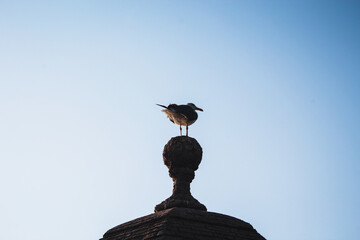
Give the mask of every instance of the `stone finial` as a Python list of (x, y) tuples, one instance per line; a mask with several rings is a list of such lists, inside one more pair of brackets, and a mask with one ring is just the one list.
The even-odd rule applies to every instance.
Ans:
[(155, 207), (155, 212), (156, 212), (175, 207), (182, 207), (202, 210), (207, 211), (206, 207), (195, 199), (190, 192), (190, 184), (194, 178), (195, 174), (194, 172), (197, 170), (202, 158), (202, 149), (199, 143), (193, 138), (185, 136), (172, 137), (169, 142), (164, 146), (163, 155), (164, 164), (168, 167), (170, 176), (173, 180), (173, 195)]

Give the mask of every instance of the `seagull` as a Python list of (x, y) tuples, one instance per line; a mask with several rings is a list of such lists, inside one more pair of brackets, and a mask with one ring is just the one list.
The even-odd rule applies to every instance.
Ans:
[(186, 136), (188, 136), (188, 127), (192, 124), (197, 120), (198, 116), (197, 112), (195, 110), (203, 111), (203, 109), (199, 108), (194, 104), (192, 103), (188, 103), (187, 105), (183, 105), (171, 104), (166, 107), (166, 106), (158, 104), (155, 104), (162, 107), (166, 109), (162, 110), (165, 114), (166, 114), (170, 121), (174, 123), (175, 124), (180, 125), (180, 137), (182, 134), (182, 126), (186, 126)]

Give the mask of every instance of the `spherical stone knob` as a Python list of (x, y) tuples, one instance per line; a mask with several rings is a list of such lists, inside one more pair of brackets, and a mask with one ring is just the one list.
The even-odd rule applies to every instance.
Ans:
[(184, 207), (198, 209), (206, 211), (206, 207), (193, 198), (190, 192), (190, 184), (194, 178), (195, 174), (194, 171), (197, 170), (202, 158), (202, 149), (199, 143), (193, 138), (186, 136), (177, 136), (179, 137), (174, 137), (164, 146), (163, 155), (164, 164), (168, 167), (170, 177), (174, 180), (173, 195), (155, 207), (155, 212), (161, 211), (167, 209), (174, 207)]
[(171, 138), (171, 140), (165, 145), (163, 152), (163, 157), (164, 163), (168, 168), (170, 177), (175, 178), (184, 177), (191, 178), (190, 183), (194, 176), (194, 171), (197, 170), (202, 158), (202, 149), (200, 145), (196, 139), (190, 137), (182, 136)]

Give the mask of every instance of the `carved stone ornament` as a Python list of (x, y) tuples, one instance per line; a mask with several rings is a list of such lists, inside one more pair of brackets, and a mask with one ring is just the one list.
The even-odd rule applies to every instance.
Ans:
[(179, 207), (197, 209), (207, 211), (206, 207), (193, 197), (190, 192), (190, 184), (194, 178), (196, 169), (197, 170), (202, 158), (202, 148), (195, 138), (184, 136), (172, 137), (169, 142), (164, 146), (163, 155), (164, 164), (168, 167), (170, 176), (173, 180), (173, 194), (167, 199), (155, 207), (155, 212), (157, 212), (175, 207)]

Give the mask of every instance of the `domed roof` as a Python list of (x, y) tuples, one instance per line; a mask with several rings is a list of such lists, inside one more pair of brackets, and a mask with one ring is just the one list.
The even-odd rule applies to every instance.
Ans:
[(217, 213), (209, 212), (195, 209), (174, 207), (175, 208), (168, 209), (133, 220), (113, 228), (106, 232), (101, 240), (121, 240), (125, 239), (129, 240), (134, 239), (155, 239), (178, 240), (182, 239), (203, 240), (211, 240), (215, 239), (230, 240), (265, 240), (250, 224), (239, 219), (229, 216)]

